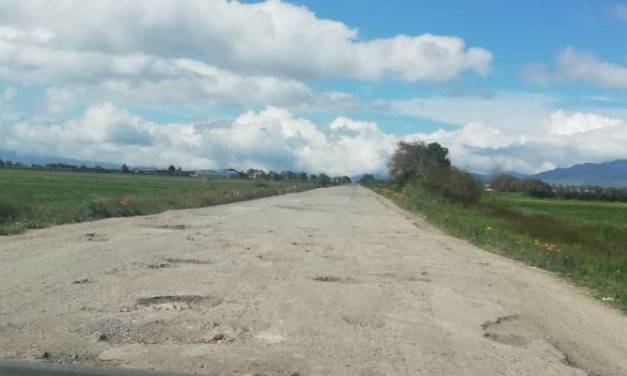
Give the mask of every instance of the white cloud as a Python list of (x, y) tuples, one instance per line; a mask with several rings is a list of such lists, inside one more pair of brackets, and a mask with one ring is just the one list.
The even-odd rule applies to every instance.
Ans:
[(89, 99), (93, 102), (106, 100), (127, 104), (215, 103), (231, 105), (252, 106), (276, 105), (311, 111), (344, 110), (357, 106), (359, 101), (349, 94), (334, 92), (316, 92), (306, 85), (296, 80), (267, 76), (254, 76), (241, 75), (190, 59), (166, 59), (143, 54), (119, 55), (80, 51), (54, 50), (39, 46), (21, 46), (0, 40), (0, 79), (25, 83), (38, 83), (52, 82), (58, 84), (47, 91), (47, 106), (50, 111), (59, 112), (68, 106), (70, 99), (85, 101)]
[(576, 112), (577, 113), (568, 114), (561, 110), (558, 110), (550, 115), (545, 123), (551, 135), (566, 136), (570, 136), (595, 131), (608, 130), (615, 127), (625, 126), (624, 120), (606, 117), (596, 114)]
[(490, 96), (465, 96), (459, 97), (443, 96), (417, 97), (403, 100), (379, 101), (373, 104), (373, 110), (409, 116), (428, 118), (438, 122), (460, 126), (470, 123), (479, 123), (503, 129), (522, 128), (529, 128), (537, 124), (549, 114), (557, 97), (547, 94), (539, 94), (504, 92), (498, 92)]
[[(318, 125), (287, 110), (273, 107), (257, 112), (252, 111), (244, 113), (231, 122), (178, 124), (157, 124), (131, 114), (109, 103), (90, 107), (81, 118), (58, 122), (31, 119), (0, 125), (0, 148), (24, 153), (137, 165), (179, 165), (189, 168), (258, 168), (280, 170), (286, 169), (349, 175), (365, 172), (384, 173), (390, 156), (400, 138), (383, 132), (375, 122), (365, 122), (343, 117), (336, 118), (327, 125)], [(479, 122), (470, 122), (454, 130), (411, 134), (402, 139), (413, 141), (439, 142), (449, 148), (454, 165), (471, 170), (488, 173), (496, 169), (532, 173), (560, 166), (568, 166), (579, 163), (627, 158), (627, 124), (625, 120), (591, 113), (569, 112), (559, 110), (552, 113), (533, 127), (510, 129), (504, 129)]]
[[(274, 0), (253, 4), (222, 0), (191, 0), (183, 2), (177, 0), (97, 1), (67, 0), (60, 1), (34, 0), (12, 1), (0, 1), (0, 23), (6, 32), (0, 32), (0, 39), (19, 45), (22, 60), (51, 58), (56, 68), (63, 69), (57, 63), (68, 61), (75, 62), (78, 55), (85, 56), (94, 53), (128, 56), (136, 53), (168, 59), (177, 58), (190, 58), (212, 65), (257, 75), (289, 76), (301, 79), (319, 77), (376, 80), (391, 76), (412, 82), (422, 80), (440, 81), (453, 78), (466, 71), (473, 71), (483, 75), (489, 73), (492, 56), (488, 50), (475, 47), (467, 48), (462, 39), (452, 36), (438, 36), (427, 34), (416, 36), (399, 35), (392, 38), (368, 40), (361, 40), (357, 31), (338, 21), (319, 18), (306, 8)], [(124, 59), (114, 68), (119, 74), (132, 73), (146, 65), (139, 54), (139, 61)], [(43, 44), (47, 49), (35, 49)]]
[(618, 159), (627, 159), (627, 122), (622, 119), (607, 117), (590, 113), (569, 113), (559, 110), (552, 113), (535, 128), (521, 128), (504, 131), (502, 129), (478, 123), (470, 123), (452, 131), (437, 131), (432, 133), (410, 135), (407, 139), (431, 142), (439, 142), (450, 148), (451, 158), (456, 165), (473, 170), (488, 173), (497, 168), (506, 171), (533, 173), (557, 167), (564, 167), (586, 162), (597, 162)]
[(578, 81), (590, 83), (602, 87), (627, 88), (627, 66), (623, 66), (604, 61), (590, 54), (581, 52), (571, 48), (567, 48), (559, 54), (555, 68), (551, 70), (546, 65), (537, 63), (526, 64), (522, 70), (522, 76), (530, 82), (538, 84), (546, 84), (554, 82), (571, 81)]
[(32, 153), (44, 156), (58, 156), (115, 163), (125, 162), (134, 165), (168, 165), (172, 163), (190, 168), (221, 168), (225, 167), (304, 170), (312, 172), (326, 172), (332, 174), (352, 174), (367, 171), (384, 171), (388, 157), (395, 145), (396, 137), (382, 133), (376, 124), (339, 117), (328, 126), (318, 126), (308, 120), (297, 117), (287, 110), (271, 107), (259, 112), (245, 112), (230, 124), (157, 124), (133, 115), (108, 103), (88, 108), (81, 118), (58, 123), (32, 120), (0, 125), (0, 148), (25, 153)]

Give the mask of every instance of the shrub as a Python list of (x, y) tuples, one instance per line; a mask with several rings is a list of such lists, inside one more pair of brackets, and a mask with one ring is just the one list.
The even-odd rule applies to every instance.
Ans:
[(433, 169), (427, 174), (423, 182), (427, 187), (438, 192), (451, 199), (466, 204), (478, 202), (481, 196), (482, 190), (482, 184), (470, 174), (456, 168), (449, 169)]
[(6, 202), (0, 202), (0, 223), (6, 223), (13, 222), (17, 219), (20, 214), (20, 208), (16, 205), (12, 203)]
[(122, 198), (97, 198), (90, 201), (88, 205), (88, 208), (90, 216), (96, 218), (120, 217), (138, 215), (143, 214), (139, 209), (136, 201), (129, 197), (124, 197)]

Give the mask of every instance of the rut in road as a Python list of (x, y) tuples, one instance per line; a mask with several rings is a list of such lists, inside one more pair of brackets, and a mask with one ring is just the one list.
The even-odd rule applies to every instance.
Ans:
[(113, 219), (49, 228), (0, 239), (0, 358), (158, 369), (216, 375), (627, 375), (627, 318), (552, 275), (503, 258), (446, 235), (360, 186), (342, 186), (200, 209), (173, 211), (151, 216)]

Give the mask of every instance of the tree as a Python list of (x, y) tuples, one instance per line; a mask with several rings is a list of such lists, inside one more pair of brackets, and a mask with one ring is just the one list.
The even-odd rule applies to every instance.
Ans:
[(360, 184), (365, 185), (371, 184), (376, 182), (376, 179), (374, 175), (372, 174), (366, 174), (361, 178), (360, 183)]
[(327, 175), (324, 173), (322, 173), (318, 175), (318, 181), (321, 186), (326, 187), (330, 185), (331, 183), (331, 178)]
[(552, 189), (550, 185), (538, 179), (528, 178), (521, 182), (522, 189), (532, 196), (542, 198), (546, 198), (553, 197), (553, 193)]
[(121, 168), (121, 171), (124, 173), (129, 173), (130, 171), (129, 167), (124, 163)]
[(500, 191), (512, 192), (520, 189), (520, 184), (521, 184), (520, 180), (512, 176), (508, 175), (496, 175), (491, 178), (490, 182), (490, 186), (494, 189)]
[(174, 165), (170, 165), (168, 168), (168, 172), (171, 174), (174, 174), (175, 170), (176, 172), (176, 167)]
[(0, 167), (2, 167), (6, 164), (5, 163), (1, 158), (0, 160)]
[(437, 143), (433, 143), (426, 145), (421, 142), (416, 142), (410, 143), (401, 141), (398, 146), (391, 159), (389, 165), (390, 174), (400, 182), (404, 183), (413, 177), (424, 177), (431, 172), (443, 169), (450, 169), (451, 165), (448, 155), (448, 149), (443, 147)]

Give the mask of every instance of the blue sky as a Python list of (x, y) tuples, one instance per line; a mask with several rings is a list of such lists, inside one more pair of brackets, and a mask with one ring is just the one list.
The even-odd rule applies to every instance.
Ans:
[(480, 173), (501, 169), (531, 173), (572, 164), (627, 158), (627, 3), (619, 1), (340, 1), (310, 1), (136, 0), (126, 2), (69, 0), (64, 3), (35, 0), (13, 1), (0, 1), (0, 150), (26, 155), (52, 156), (137, 165), (167, 165), (174, 163), (189, 167), (285, 168), (334, 173), (384, 172), (390, 154), (399, 140), (439, 142), (449, 147), (454, 164)]

